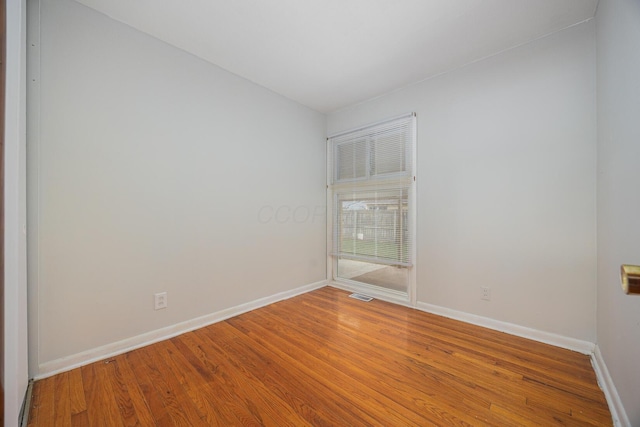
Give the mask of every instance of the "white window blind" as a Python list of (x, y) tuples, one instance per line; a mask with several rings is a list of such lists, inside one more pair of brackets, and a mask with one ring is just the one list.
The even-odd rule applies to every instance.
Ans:
[(334, 136), (329, 138), (331, 181), (331, 192), (333, 199), (333, 256), (382, 264), (408, 267), (412, 265), (411, 253), (413, 244), (410, 216), (411, 191), (413, 179), (412, 156), (415, 130), (415, 116), (412, 114)]

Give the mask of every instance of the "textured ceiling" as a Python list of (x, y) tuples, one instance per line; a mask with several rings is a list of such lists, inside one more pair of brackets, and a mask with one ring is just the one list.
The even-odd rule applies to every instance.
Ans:
[(599, 0), (209, 0), (76, 0), (113, 18), (320, 112), (330, 112), (380, 95), (557, 31), (593, 17)]

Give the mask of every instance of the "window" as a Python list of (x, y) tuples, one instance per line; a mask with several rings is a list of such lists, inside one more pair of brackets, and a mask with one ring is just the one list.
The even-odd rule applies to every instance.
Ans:
[(413, 202), (413, 152), (415, 129), (415, 116), (412, 114), (334, 136), (329, 138), (330, 179), (330, 193), (332, 208), (332, 237), (333, 243), (331, 253), (337, 265), (337, 277), (342, 278), (407, 292), (407, 278), (406, 269), (412, 266), (413, 240), (411, 209)]

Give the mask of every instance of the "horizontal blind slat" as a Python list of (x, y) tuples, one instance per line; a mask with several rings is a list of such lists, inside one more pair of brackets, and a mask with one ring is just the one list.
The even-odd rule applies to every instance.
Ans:
[(332, 181), (331, 189), (334, 199), (333, 256), (382, 264), (408, 267), (412, 265), (413, 232), (409, 228), (410, 222), (409, 195), (411, 186), (414, 116), (407, 116), (367, 128), (362, 128), (350, 133), (341, 134), (328, 140), (332, 149), (331, 163)]

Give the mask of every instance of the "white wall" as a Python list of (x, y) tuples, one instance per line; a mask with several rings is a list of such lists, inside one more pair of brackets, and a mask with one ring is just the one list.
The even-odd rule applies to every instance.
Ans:
[(5, 393), (4, 426), (13, 427), (18, 425), (19, 414), (28, 383), (27, 326), (26, 238), (22, 228), (26, 225), (26, 200), (25, 181), (26, 177), (25, 150), (26, 139), (25, 130), (25, 45), (26, 1), (6, 1), (7, 32), (6, 87), (4, 154), (4, 201), (5, 205), (4, 230), (4, 316), (4, 369), (3, 384)]
[[(318, 113), (110, 19), (73, 1), (41, 0), (39, 136), (29, 140), (37, 163), (29, 169), (34, 213), (32, 243), (39, 248), (30, 268), (30, 280), (35, 289), (34, 318), (37, 322), (37, 366), (127, 338), (325, 279), (325, 117)], [(153, 293), (167, 290), (169, 308), (153, 311)]]
[(640, 425), (640, 370), (637, 365), (640, 360), (640, 296), (627, 296), (621, 291), (619, 273), (621, 264), (640, 264), (640, 79), (640, 2), (633, 0), (600, 0), (597, 14), (598, 138), (598, 281), (597, 342), (624, 407), (631, 425)]
[[(362, 104), (328, 115), (328, 134), (406, 112), (417, 111), (418, 129), (417, 234), (417, 297), (419, 301), (586, 341), (595, 342), (596, 218), (595, 182), (596, 152), (595, 24), (588, 22), (520, 47)], [(480, 286), (491, 287), (492, 299), (489, 303), (480, 299)]]

